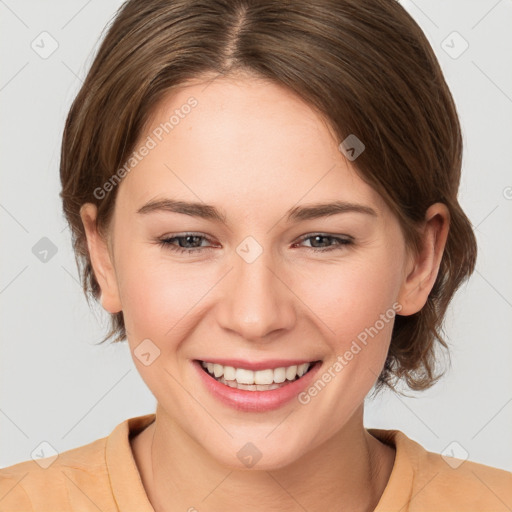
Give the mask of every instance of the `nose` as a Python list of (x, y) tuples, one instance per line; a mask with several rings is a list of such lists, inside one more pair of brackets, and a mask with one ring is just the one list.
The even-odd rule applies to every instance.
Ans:
[(249, 263), (236, 254), (234, 260), (234, 269), (230, 272), (225, 281), (225, 290), (222, 301), (218, 309), (218, 319), (222, 328), (235, 333), (242, 338), (252, 342), (265, 343), (270, 341), (292, 329), (296, 321), (296, 312), (294, 306), (294, 295), (286, 283), (286, 278), (281, 265), (272, 261), (271, 256), (264, 251), (256, 260)]

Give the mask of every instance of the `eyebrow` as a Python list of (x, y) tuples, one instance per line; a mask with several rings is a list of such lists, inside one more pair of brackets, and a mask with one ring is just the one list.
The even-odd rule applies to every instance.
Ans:
[[(379, 216), (373, 208), (360, 204), (341, 201), (335, 201), (327, 203), (318, 203), (293, 207), (285, 213), (287, 223), (296, 222), (315, 219), (348, 212), (367, 214), (375, 217)], [(227, 225), (227, 221), (226, 216), (213, 206), (198, 202), (193, 202), (181, 201), (170, 199), (161, 199), (157, 200), (151, 200), (138, 209), (137, 213), (142, 214), (146, 214), (154, 212), (168, 212), (179, 213), (214, 221)]]

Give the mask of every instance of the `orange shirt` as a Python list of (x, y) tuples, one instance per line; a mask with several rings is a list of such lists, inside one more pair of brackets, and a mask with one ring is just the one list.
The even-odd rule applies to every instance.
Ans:
[[(145, 492), (131, 449), (129, 436), (138, 433), (155, 419), (155, 413), (124, 420), (107, 437), (99, 439), (89, 444), (60, 453), (46, 469), (40, 466), (45, 459), (25, 461), (0, 470), (0, 512), (59, 512), (64, 511), (89, 512), (154, 512)], [(512, 508), (512, 472), (468, 461), (461, 462), (457, 459), (448, 459), (450, 464), (439, 454), (426, 451), (422, 446), (398, 430), (371, 429), (367, 431), (383, 442), (393, 445), (396, 450), (395, 462), (387, 486), (374, 512), (510, 512)]]

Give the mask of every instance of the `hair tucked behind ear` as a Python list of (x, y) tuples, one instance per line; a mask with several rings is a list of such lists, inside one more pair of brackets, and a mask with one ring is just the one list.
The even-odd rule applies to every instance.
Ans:
[[(436, 347), (448, 347), (442, 336), (442, 323), (447, 307), (460, 284), (473, 273), (476, 257), (476, 242), (472, 228), (457, 199), (462, 159), (462, 138), (456, 108), (435, 55), (420, 28), (396, 0), (130, 0), (122, 6), (108, 30), (83, 85), (71, 107), (63, 135), (60, 171), (64, 212), (72, 230), (74, 250), (86, 295), (98, 299), (100, 290), (91, 265), (78, 208), (88, 201), (98, 205), (98, 228), (106, 234), (115, 203), (117, 187), (99, 199), (95, 193), (124, 164), (150, 114), (170, 88), (207, 73), (226, 75), (244, 72), (288, 87), (326, 118), (340, 142), (353, 133), (365, 144), (365, 151), (353, 162), (359, 175), (381, 195), (398, 218), (409, 247), (416, 251), (419, 243), (416, 228), (430, 205), (438, 201), (447, 205), (451, 218), (450, 232), (435, 285), (424, 308), (414, 315), (396, 317), (389, 353), (375, 389), (394, 386), (397, 379), (403, 379), (412, 390), (428, 389), (440, 376), (435, 374)], [(127, 337), (122, 312), (112, 315), (111, 330), (103, 341), (113, 337), (114, 343)]]

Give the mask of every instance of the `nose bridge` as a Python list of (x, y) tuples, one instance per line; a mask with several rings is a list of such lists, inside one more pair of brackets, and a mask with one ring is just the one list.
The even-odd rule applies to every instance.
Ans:
[(234, 331), (247, 340), (262, 341), (273, 332), (280, 329), (285, 330), (290, 328), (295, 320), (295, 315), (292, 300), (293, 295), (281, 281), (279, 274), (281, 266), (276, 264), (270, 250), (265, 250), (253, 237), (247, 237), (237, 248), (234, 257), (234, 268), (228, 280), (228, 289), (224, 295), (221, 318), (222, 327)]

